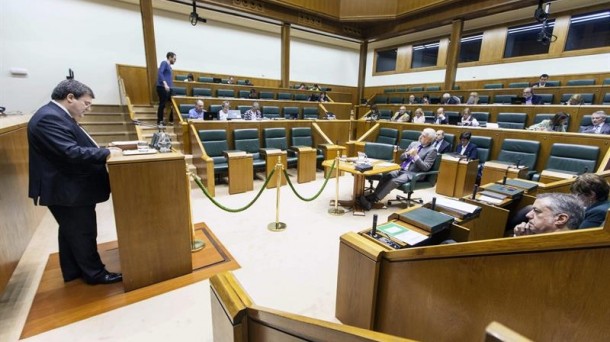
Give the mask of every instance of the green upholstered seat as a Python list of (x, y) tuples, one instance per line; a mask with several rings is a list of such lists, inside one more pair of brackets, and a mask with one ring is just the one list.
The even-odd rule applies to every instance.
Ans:
[(388, 96), (382, 95), (376, 95), (374, 101), (375, 104), (387, 104), (388, 102)]
[(222, 106), (220, 105), (210, 105), (210, 112), (214, 114), (216, 116), (219, 111), (221, 110)]
[(303, 119), (317, 119), (319, 114), (318, 113), (318, 107), (304, 107), (303, 110)]
[(455, 136), (454, 134), (446, 133), (444, 135), (444, 139), (449, 145), (450, 146), (449, 151), (453, 151), (454, 142), (455, 138)]
[(213, 79), (212, 77), (208, 77), (202, 76), (198, 78), (198, 82), (213, 83)]
[(513, 83), (509, 83), (508, 88), (525, 88), (530, 86), (529, 83), (530, 82), (511, 82)]
[(212, 90), (209, 88), (193, 88), (193, 96), (197, 97), (198, 96), (212, 96)]
[(592, 121), (591, 119), (592, 115), (584, 115), (581, 119), (579, 130), (580, 131), (581, 131), (587, 126), (588, 126), (592, 125)]
[(308, 101), (309, 95), (305, 93), (298, 93), (296, 94), (295, 95), (295, 100), (298, 101)]
[(497, 119), (497, 123), (499, 128), (522, 129), (524, 129), (526, 124), (527, 118), (527, 114), (523, 113), (498, 113)]
[(172, 96), (187, 96), (187, 88), (185, 87), (172, 87)]
[(389, 128), (380, 128), (379, 133), (377, 137), (375, 142), (378, 143), (386, 144), (391, 145), (396, 145), (397, 140), (398, 136), (398, 131), (397, 129)]
[(239, 90), (238, 95), (239, 98), (249, 98), (250, 94), (251, 93), (247, 90)]
[(556, 87), (560, 86), (561, 82), (559, 81), (547, 81), (546, 83), (546, 87)]
[(383, 92), (386, 93), (391, 93), (396, 92), (396, 89), (392, 88), (385, 88)]
[(539, 93), (535, 94), (539, 96), (542, 98), (542, 103), (545, 104), (551, 104), (553, 103), (554, 95), (552, 94), (537, 94)]
[(389, 103), (392, 104), (400, 104), (404, 103), (404, 98), (400, 96), (390, 96), (389, 99)]
[(551, 119), (553, 118), (555, 114), (549, 113), (539, 113), (535, 115), (533, 124), (536, 124), (541, 122), (544, 120)]
[(281, 117), (280, 116), (280, 110), (278, 106), (263, 106), (262, 113), (263, 117), (272, 119)]
[[(594, 99), (594, 93), (581, 93), (583, 103), (589, 105), (591, 105), (593, 103)], [(563, 103), (567, 103), (573, 94), (569, 93), (565, 94), (562, 94), (561, 101)]]
[(610, 93), (605, 93), (604, 97), (603, 98), (603, 103), (601, 104), (606, 105), (610, 105)]
[(237, 80), (237, 84), (240, 85), (247, 85), (247, 84), (246, 80)]
[(491, 150), (493, 142), (492, 137), (476, 136), (471, 136), (471, 142), (477, 146), (477, 151), (479, 159), (480, 164), (487, 162), (491, 154)]
[(298, 107), (285, 107), (283, 108), (284, 116), (287, 119), (298, 119), (300, 114), (300, 108)]
[(185, 81), (188, 77), (188, 75), (176, 75), (175, 78), (175, 80), (180, 81)]
[(538, 141), (534, 141), (517, 139), (504, 139), (501, 149), (496, 162), (507, 164), (516, 164), (523, 165), (528, 167), (528, 178), (530, 179), (535, 173), (536, 160), (540, 149), (540, 144)]
[(421, 134), (421, 131), (413, 130), (402, 130), (400, 135), (400, 139), (398, 145), (400, 149), (405, 150), (412, 142), (417, 141), (418, 141)]
[(511, 104), (512, 100), (512, 99), (516, 97), (515, 95), (495, 95), (494, 98), (494, 103), (499, 104)]
[(265, 148), (279, 149), (287, 152), (287, 162), (288, 166), (295, 166), (298, 159), (295, 152), (288, 149), (288, 147), (285, 128), (265, 128), (263, 131), (264, 140), (265, 144)]
[(242, 115), (252, 107), (250, 106), (244, 105), (240, 105), (236, 107), (238, 108), (236, 109), (240, 110), (240, 112)]
[(595, 85), (595, 79), (576, 79), (574, 80), (568, 80), (566, 85), (569, 86), (582, 86)]
[(213, 159), (214, 163), (214, 173), (219, 174), (226, 173), (228, 169), (228, 162), (223, 152), (229, 149), (226, 134), (226, 130), (198, 130), (200, 140), (207, 155)]
[(278, 100), (292, 100), (293, 98), (293, 94), (291, 93), (280, 92), (279, 94), (278, 92)]
[(382, 120), (390, 120), (393, 114), (391, 110), (387, 109), (382, 109), (378, 112), (380, 112), (379, 119)]
[(218, 89), (217, 92), (217, 96), (220, 97), (234, 97), (235, 95), (235, 93), (233, 89)]
[(417, 87), (412, 87), (411, 86), (410, 91), (423, 91), (424, 89), (425, 88), (421, 86), (415, 86)]
[(486, 126), (488, 121), (489, 121), (489, 112), (471, 112), (472, 116), (476, 119), (479, 124), (479, 126), (484, 127)]
[[(551, 150), (544, 170), (554, 171), (576, 175), (579, 175), (586, 172), (595, 172), (598, 157), (600, 152), (599, 147), (595, 146), (576, 145), (572, 144), (554, 143), (551, 148)], [(535, 174), (532, 179), (536, 181), (539, 179), (539, 174)]]
[(440, 90), (440, 86), (436, 85), (434, 86), (428, 86), (425, 88), (427, 92), (428, 91), (438, 91)]
[(489, 96), (487, 95), (479, 95), (479, 99), (478, 104), (488, 104), (489, 102)]
[[(315, 148), (313, 139), (310, 127), (292, 127), (291, 130), (291, 146), (303, 146)], [(317, 166), (319, 169), (324, 158), (323, 151), (316, 148), (316, 154)]]
[(489, 84), (484, 84), (484, 89), (499, 89), (503, 88), (503, 84), (501, 83), (491, 83)]
[(425, 172), (418, 172), (413, 176), (412, 180), (398, 187), (397, 189), (408, 195), (407, 196), (397, 195), (395, 200), (389, 200), (387, 205), (392, 205), (392, 202), (401, 202), (406, 203), (409, 207), (414, 202), (422, 204), (424, 200), (417, 198), (412, 198), (412, 194), (417, 190), (431, 188), (435, 186), (437, 181), (442, 155), (438, 153), (433, 165), (429, 171)]
[(275, 97), (275, 93), (273, 92), (261, 91), (259, 94), (259, 98), (262, 99), (273, 100)]
[(265, 169), (266, 165), (265, 159), (261, 157), (260, 150), (260, 145), (258, 131), (257, 129), (236, 129), (233, 131), (234, 145), (236, 150), (240, 150), (252, 154), (253, 160), (253, 168), (256, 170), (261, 169)]

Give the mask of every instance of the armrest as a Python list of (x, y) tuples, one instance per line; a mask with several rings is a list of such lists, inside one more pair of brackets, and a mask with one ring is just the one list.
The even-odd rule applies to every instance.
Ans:
[(260, 150), (259, 148), (259, 153), (264, 157), (266, 157), (268, 155), (275, 155), (279, 154), (286, 153), (286, 152), (276, 148), (261, 148)]
[(312, 147), (306, 146), (293, 146), (289, 148), (291, 151), (298, 152), (304, 152), (314, 150)]

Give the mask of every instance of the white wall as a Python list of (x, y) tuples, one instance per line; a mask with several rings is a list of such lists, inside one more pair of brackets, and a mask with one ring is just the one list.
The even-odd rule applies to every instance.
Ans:
[[(116, 64), (144, 66), (145, 60), (140, 10), (138, 6), (118, 1), (88, 0), (28, 0), (10, 1), (0, 0), (0, 106), (5, 106), (9, 113), (18, 112), (30, 113), (49, 100), (53, 87), (66, 76), (69, 68), (74, 69), (76, 78), (93, 88), (97, 104), (120, 104), (116, 74)], [(169, 50), (177, 54), (176, 69), (200, 71), (277, 79), (281, 77), (281, 42), (279, 25), (252, 23), (247, 19), (231, 17), (240, 26), (214, 20), (215, 15), (206, 13), (207, 24), (190, 25), (187, 15), (155, 9), (154, 16), (157, 56), (159, 64)], [(357, 86), (358, 50), (296, 38), (291, 48), (292, 60), (291, 78), (297, 80)], [(8, 70), (15, 67), (28, 69), (29, 74), (24, 77), (12, 76)], [(187, 6), (183, 6), (186, 14), (191, 10)]]

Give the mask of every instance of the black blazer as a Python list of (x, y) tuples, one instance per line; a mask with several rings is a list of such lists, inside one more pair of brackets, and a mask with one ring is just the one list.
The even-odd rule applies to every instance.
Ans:
[(467, 157), (469, 160), (473, 160), (478, 159), (478, 151), (477, 146), (473, 143), (469, 142), (463, 154), (461, 153), (463, 148), (461, 144), (458, 144), (457, 149), (456, 147), (456, 152), (461, 154)]
[(110, 151), (104, 148), (98, 148), (78, 125), (74, 119), (55, 103), (51, 102), (38, 110), (29, 121), (28, 126), (29, 156), (29, 197), (33, 198), (35, 203), (47, 206), (51, 205), (72, 206), (90, 205), (105, 201), (109, 198), (110, 190), (109, 179), (105, 164)]

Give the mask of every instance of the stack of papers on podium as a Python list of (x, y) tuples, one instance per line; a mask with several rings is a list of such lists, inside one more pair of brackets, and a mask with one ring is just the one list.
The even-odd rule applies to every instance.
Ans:
[(440, 209), (447, 209), (448, 213), (461, 219), (468, 218), (479, 214), (482, 209), (478, 206), (467, 203), (463, 201), (447, 198), (441, 197), (437, 197), (436, 202), (436, 206)]
[(417, 244), (422, 241), (427, 239), (428, 236), (414, 231), (393, 222), (388, 222), (384, 224), (377, 227), (377, 231), (383, 232), (385, 234), (389, 237), (400, 242), (405, 243), (412, 246)]

